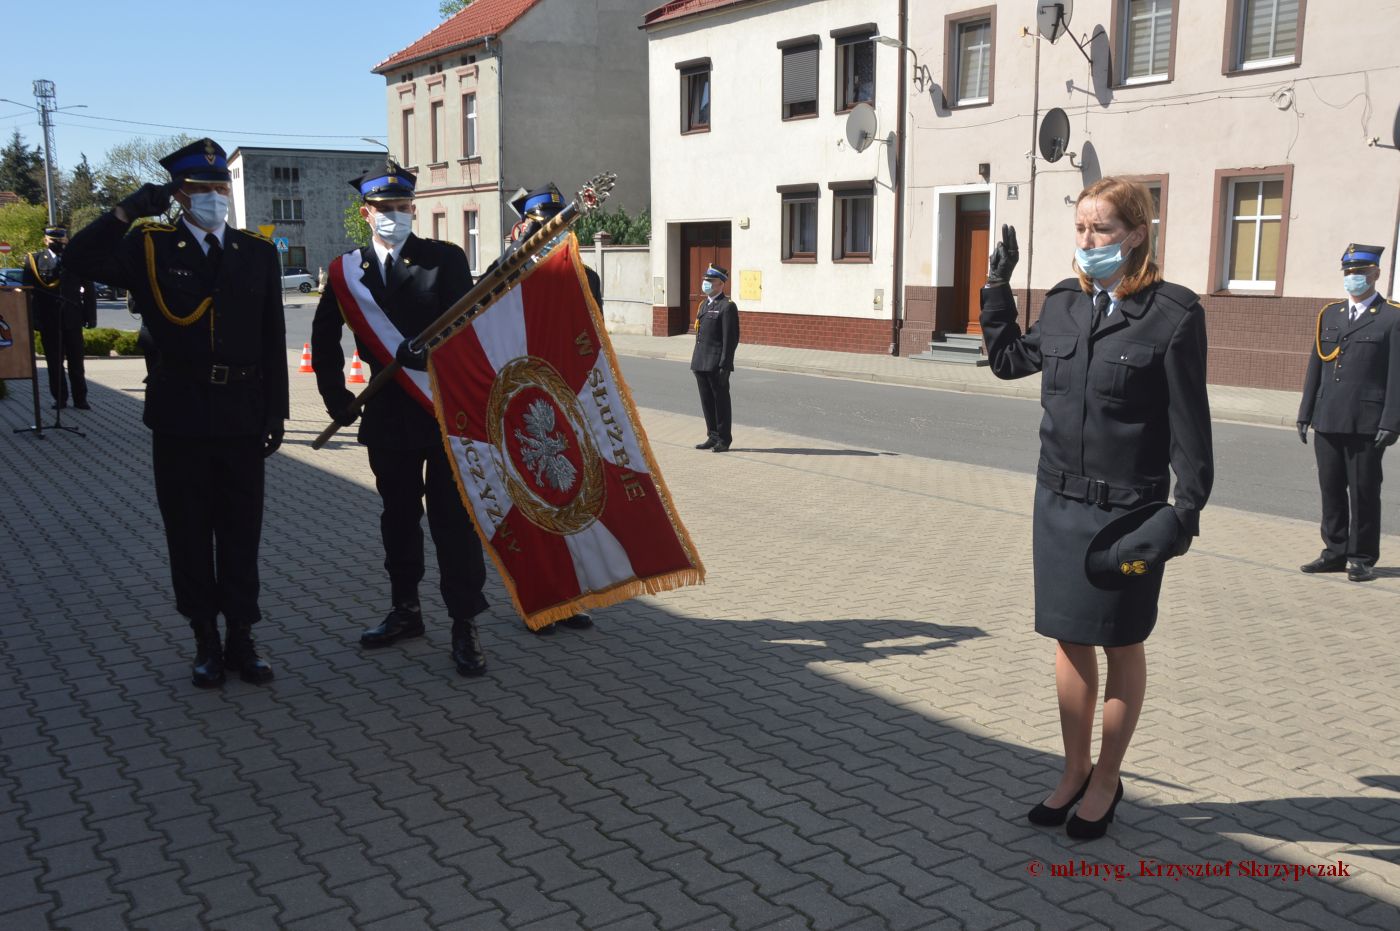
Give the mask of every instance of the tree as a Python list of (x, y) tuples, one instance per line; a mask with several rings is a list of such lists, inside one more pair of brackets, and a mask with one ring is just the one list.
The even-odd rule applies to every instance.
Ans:
[(80, 162), (73, 170), (66, 180), (65, 189), (65, 200), (63, 213), (71, 217), (76, 212), (84, 208), (101, 205), (95, 174), (84, 152)]
[(7, 242), (13, 247), (9, 255), (0, 255), (0, 265), (16, 267), (22, 264), (27, 253), (37, 251), (43, 247), (43, 232), (48, 224), (47, 208), (45, 204), (33, 204), (22, 202), (0, 206), (0, 241)]
[(159, 162), (162, 157), (197, 140), (186, 133), (164, 138), (139, 138), (120, 143), (108, 150), (104, 162), (95, 179), (98, 185), (99, 203), (111, 207), (146, 182), (162, 183), (169, 179), (169, 175)]
[(463, 10), (473, 2), (473, 0), (440, 0), (439, 7), (439, 11), (442, 18), (446, 19)]
[(17, 127), (13, 133), (10, 143), (0, 150), (0, 191), (13, 191), (23, 200), (31, 204), (45, 203), (46, 199), (44, 183), (43, 158), (40, 149), (27, 147)]
[(368, 223), (360, 213), (362, 202), (358, 196), (351, 193), (344, 211), (344, 227), (347, 239), (357, 246), (362, 247), (369, 245), (371, 238), (371, 231)]
[(586, 215), (577, 222), (573, 228), (582, 248), (591, 247), (596, 232), (606, 232), (610, 234), (614, 245), (643, 245), (648, 243), (651, 231), (650, 211), (644, 210), (636, 216), (630, 216), (620, 207), (614, 212), (599, 210)]

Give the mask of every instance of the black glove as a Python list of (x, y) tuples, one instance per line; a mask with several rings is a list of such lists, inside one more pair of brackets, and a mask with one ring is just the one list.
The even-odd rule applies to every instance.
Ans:
[(989, 268), (986, 283), (986, 287), (995, 287), (1008, 284), (1019, 259), (1019, 252), (1014, 227), (1004, 224), (1002, 228), (1002, 239), (998, 243), (989, 261)]
[(1309, 425), (1308, 421), (1300, 421), (1295, 422), (1298, 435), (1303, 444), (1306, 445), (1308, 441), (1307, 436)]
[(134, 192), (119, 202), (118, 206), (126, 213), (128, 220), (134, 220), (141, 217), (156, 216), (164, 213), (169, 207), (173, 193), (179, 188), (179, 182), (172, 182), (162, 185), (148, 183), (144, 184)]
[(1396, 431), (1382, 429), (1377, 432), (1375, 439), (1375, 446), (1379, 449), (1384, 449), (1395, 443), (1400, 436)]
[(279, 448), (283, 441), (284, 437), (284, 428), (280, 425), (275, 427), (269, 428), (264, 442), (263, 453), (264, 458), (270, 457)]
[(427, 352), (426, 348), (416, 352), (412, 350), (410, 340), (404, 339), (397, 348), (395, 354), (395, 359), (403, 368), (421, 371), (427, 371)]
[(339, 424), (347, 427), (353, 424), (359, 415), (358, 412), (352, 411), (348, 404), (347, 406), (336, 410), (328, 410), (328, 414)]
[(1184, 555), (1189, 551), (1195, 536), (1182, 520), (1181, 512), (1173, 507), (1173, 512), (1181, 525), (1176, 539), (1173, 545), (1171, 554), (1173, 558)]

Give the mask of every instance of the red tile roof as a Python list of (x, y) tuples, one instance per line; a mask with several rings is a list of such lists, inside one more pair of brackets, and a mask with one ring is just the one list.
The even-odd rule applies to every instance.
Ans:
[(460, 47), (487, 36), (500, 34), (540, 0), (475, 0), (463, 10), (442, 23), (412, 44), (390, 56), (370, 70), (376, 74), (403, 64), (432, 56), (453, 48)]
[(644, 27), (685, 17), (714, 9), (752, 1), (750, 0), (670, 0), (647, 13), (644, 18)]

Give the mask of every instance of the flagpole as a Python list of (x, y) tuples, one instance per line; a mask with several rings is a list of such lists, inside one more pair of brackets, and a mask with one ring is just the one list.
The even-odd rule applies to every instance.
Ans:
[[(526, 264), (584, 215), (593, 211), (609, 196), (616, 179), (615, 174), (608, 172), (593, 178), (565, 208), (548, 221), (516, 250), (505, 258), (497, 268), (480, 281), (437, 319), (409, 342), (409, 348), (415, 353), (431, 347), (449, 337), (475, 316), (483, 312), (501, 299), (539, 266)], [(358, 416), (367, 401), (392, 380), (403, 366), (396, 358), (381, 369), (346, 409), (347, 414)], [(311, 444), (313, 449), (322, 449), (342, 426), (338, 420), (331, 422)]]

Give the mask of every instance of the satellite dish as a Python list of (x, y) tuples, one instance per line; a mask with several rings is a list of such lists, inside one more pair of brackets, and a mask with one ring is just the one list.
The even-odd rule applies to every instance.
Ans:
[(1073, 0), (1058, 0), (1058, 2), (1044, 2), (1044, 0), (1037, 0), (1037, 25), (1039, 34), (1053, 44), (1058, 38), (1067, 32), (1073, 9)]
[(1045, 160), (1052, 163), (1056, 162), (1064, 156), (1068, 148), (1070, 137), (1070, 122), (1064, 110), (1060, 108), (1053, 108), (1043, 117), (1038, 134), (1038, 150)]
[(847, 141), (856, 152), (863, 152), (875, 139), (877, 128), (877, 116), (873, 106), (863, 102), (856, 105), (848, 115), (845, 132)]

